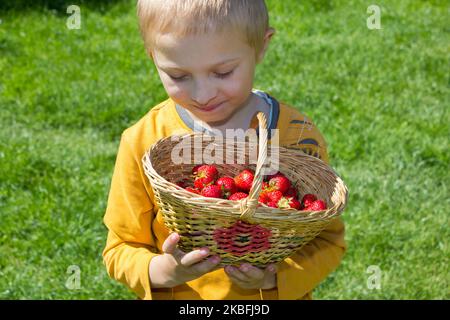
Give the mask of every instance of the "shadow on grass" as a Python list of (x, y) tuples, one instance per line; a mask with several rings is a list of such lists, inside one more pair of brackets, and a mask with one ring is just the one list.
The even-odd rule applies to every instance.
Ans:
[(10, 39), (2, 38), (0, 38), (0, 55), (3, 57), (15, 57), (19, 56), (23, 52), (19, 43)]
[(71, 5), (76, 5), (100, 12), (105, 12), (111, 7), (118, 3), (130, 3), (130, 1), (122, 0), (36, 0), (32, 1), (26, 0), (2, 0), (0, 3), (0, 12), (9, 11), (7, 10), (21, 11), (38, 10), (36, 11), (49, 10), (53, 10), (62, 15), (67, 15), (66, 9)]

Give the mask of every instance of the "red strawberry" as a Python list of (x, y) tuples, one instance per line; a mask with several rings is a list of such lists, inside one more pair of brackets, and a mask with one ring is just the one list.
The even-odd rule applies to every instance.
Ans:
[(192, 174), (195, 176), (197, 175), (198, 169), (203, 165), (201, 164), (194, 166), (192, 170)]
[(266, 203), (270, 202), (270, 198), (268, 196), (266, 192), (261, 192), (259, 196), (258, 201), (261, 203), (268, 204)]
[(279, 171), (278, 170), (275, 174), (266, 176), (264, 180), (266, 181), (270, 181), (270, 179), (271, 179), (278, 176), (284, 176), (284, 174)]
[(270, 200), (270, 199), (267, 195), (268, 192), (273, 191), (271, 187), (269, 186), (268, 182), (263, 182), (262, 185), (261, 190), (258, 201), (267, 204)]
[(195, 177), (194, 183), (195, 187), (200, 190), (204, 188), (204, 187), (208, 185), (215, 184), (214, 183), (218, 176), (218, 171), (216, 167), (212, 165), (201, 165), (197, 170), (196, 179)]
[(190, 183), (191, 182), (187, 179), (186, 178), (182, 179), (181, 181), (179, 181), (176, 183), (179, 187), (184, 188), (188, 187)]
[(278, 202), (271, 201), (266, 204), (270, 207), (277, 208), (278, 208), (277, 203)]
[(269, 191), (270, 187), (269, 183), (267, 182), (263, 182), (262, 185), (262, 192), (267, 191)]
[(301, 204), (299, 200), (295, 198), (290, 198), (289, 204), (291, 208), (293, 208), (299, 210), (301, 209)]
[(186, 187), (185, 190), (186, 190), (193, 193), (200, 194), (202, 193), (198, 190), (198, 189), (190, 187)]
[(285, 192), (284, 196), (285, 195), (286, 197), (290, 197), (297, 198), (298, 194), (296, 189), (292, 186)]
[(233, 178), (228, 176), (225, 176), (220, 178), (216, 181), (216, 185), (220, 186), (222, 189), (226, 198), (227, 198), (231, 195), (237, 192), (238, 190), (236, 186)]
[(317, 200), (317, 197), (313, 194), (305, 194), (302, 199), (301, 201), (303, 208), (306, 208), (310, 206), (313, 202)]
[(229, 200), (238, 201), (247, 197), (248, 197), (248, 194), (243, 192), (237, 192), (233, 194), (227, 199)]
[(237, 175), (234, 179), (236, 186), (242, 191), (249, 192), (251, 188), (253, 182), (254, 176), (254, 172), (251, 170), (245, 169)]
[(311, 205), (306, 208), (307, 211), (320, 211), (328, 209), (326, 203), (322, 200), (315, 200)]
[(299, 210), (300, 210), (301, 206), (301, 204), (297, 199), (293, 198), (282, 197), (277, 203), (279, 208), (293, 208)]
[(283, 196), (281, 192), (277, 190), (275, 190), (273, 191), (267, 192), (267, 195), (270, 200), (269, 202), (273, 202), (278, 203), (278, 202)]
[(289, 201), (289, 204), (291, 207), (292, 208), (299, 210), (301, 209), (302, 205), (299, 200), (295, 198), (291, 198), (291, 201)]
[(269, 180), (269, 185), (275, 189), (276, 190), (278, 190), (284, 194), (291, 186), (291, 183), (287, 177), (279, 175), (279, 176), (274, 177)]
[(202, 196), (216, 198), (222, 198), (223, 196), (222, 188), (216, 185), (209, 185), (207, 186), (206, 186), (202, 189), (201, 194)]

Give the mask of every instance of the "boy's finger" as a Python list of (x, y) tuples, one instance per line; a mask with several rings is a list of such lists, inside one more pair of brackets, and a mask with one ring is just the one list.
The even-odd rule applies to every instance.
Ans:
[[(254, 280), (251, 279), (247, 277), (238, 270), (238, 268), (236, 268), (236, 272), (227, 273), (227, 274), (232, 282), (238, 286), (244, 289), (254, 289), (255, 287)], [(242, 278), (238, 278), (239, 275)], [(245, 278), (248, 280), (243, 280)]]
[(262, 270), (258, 268), (246, 263), (247, 264), (244, 264), (239, 267), (239, 271), (240, 271), (249, 278), (259, 280), (264, 278), (264, 270)]
[(271, 273), (273, 274), (277, 273), (278, 269), (276, 265), (275, 264), (271, 264), (267, 266), (265, 270), (265, 272)]
[(256, 289), (256, 287), (252, 282), (248, 282), (242, 281), (234, 277), (230, 276), (230, 280), (235, 284), (244, 289)]
[(181, 258), (180, 262), (183, 266), (188, 267), (203, 260), (209, 253), (209, 249), (207, 248), (203, 248), (198, 250), (194, 250), (186, 254)]
[(219, 264), (221, 259), (218, 255), (214, 255), (206, 260), (207, 261), (200, 262), (191, 266), (192, 270), (197, 274), (202, 275), (211, 271), (216, 268), (218, 264)]
[(241, 282), (248, 282), (252, 280), (248, 276), (241, 272), (238, 268), (231, 266), (226, 266), (224, 269), (228, 276), (229, 274), (230, 278), (233, 278)]
[(164, 253), (173, 254), (174, 254), (177, 248), (177, 245), (180, 239), (179, 235), (176, 233), (171, 233), (164, 242), (162, 246), (162, 250)]

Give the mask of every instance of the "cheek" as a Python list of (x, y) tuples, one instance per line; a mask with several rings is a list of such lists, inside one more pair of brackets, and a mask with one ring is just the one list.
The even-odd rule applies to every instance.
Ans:
[(189, 92), (181, 85), (175, 83), (169, 82), (163, 82), (163, 85), (167, 93), (173, 100), (180, 101), (184, 101), (189, 99)]
[(188, 92), (187, 91), (184, 87), (183, 83), (178, 84), (171, 79), (166, 75), (158, 70), (158, 72), (161, 82), (162, 83), (165, 90), (169, 97), (178, 102), (180, 102), (185, 101), (188, 96)]
[(226, 82), (224, 89), (227, 95), (241, 98), (243, 97), (246, 98), (251, 91), (253, 87), (253, 77), (248, 73), (239, 73)]

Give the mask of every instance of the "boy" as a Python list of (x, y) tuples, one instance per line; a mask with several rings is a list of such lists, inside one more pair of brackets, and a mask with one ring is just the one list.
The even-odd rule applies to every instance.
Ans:
[(104, 221), (109, 230), (107, 242), (103, 255), (108, 274), (129, 287), (142, 299), (311, 299), (311, 291), (332, 271), (338, 266), (346, 248), (343, 222), (338, 218), (313, 241), (279, 264), (260, 269), (248, 264), (232, 267), (218, 268), (219, 256), (210, 256), (207, 248), (183, 253), (177, 246), (179, 237), (176, 233), (169, 236), (141, 162), (144, 152), (160, 138), (183, 132), (220, 130), (257, 128), (256, 112), (265, 112), (270, 129), (278, 129), (279, 145), (299, 149), (328, 162), (325, 142), (319, 131), (308, 119), (293, 108), (281, 103), (266, 93), (253, 89), (255, 67), (263, 59), (274, 31), (268, 24), (268, 14), (263, 0), (139, 0), (138, 7), (140, 26), (146, 49), (156, 67), (169, 99), (152, 108), (141, 120), (123, 132), (116, 162)]

